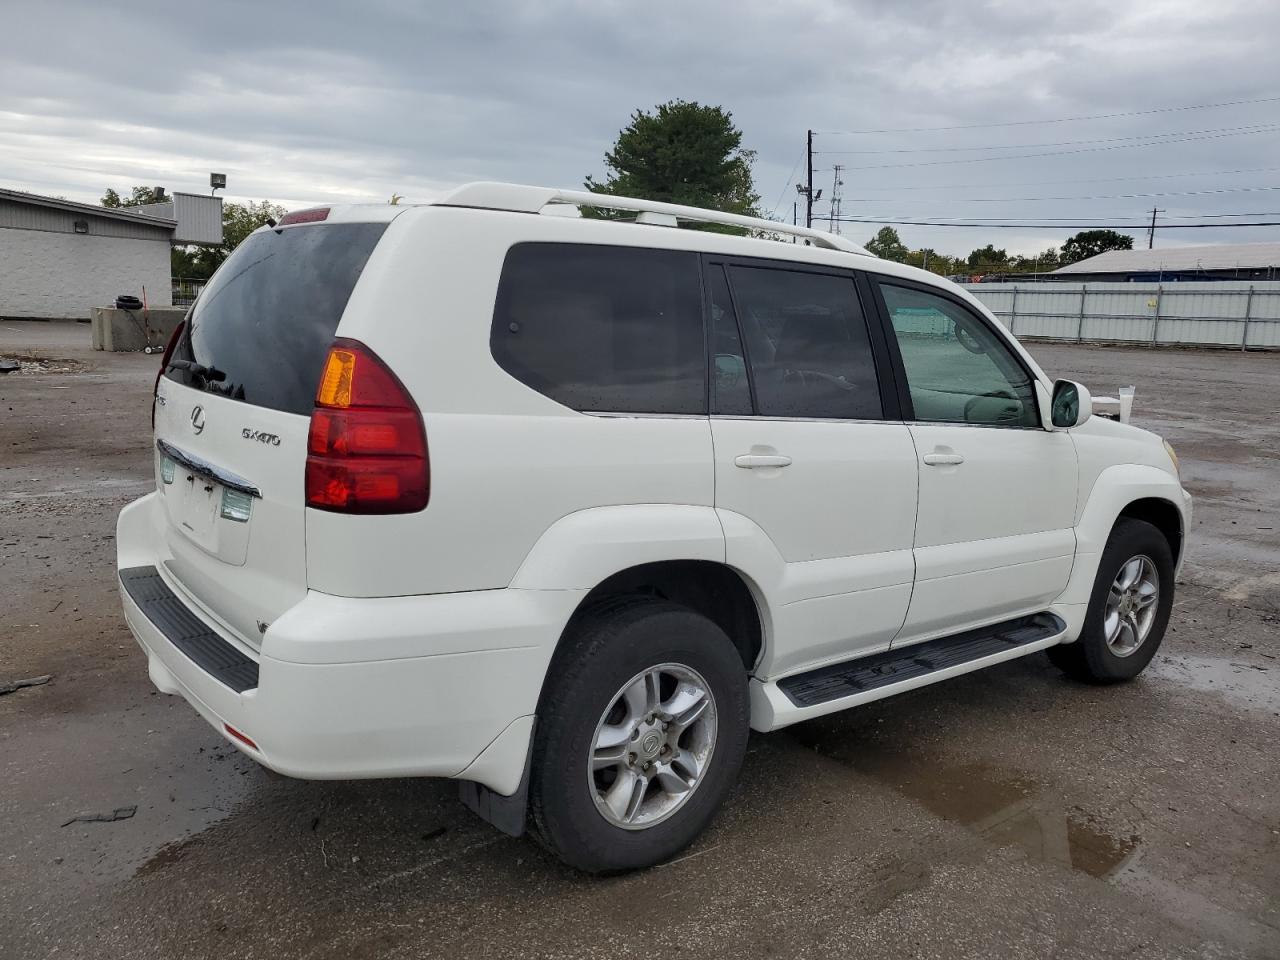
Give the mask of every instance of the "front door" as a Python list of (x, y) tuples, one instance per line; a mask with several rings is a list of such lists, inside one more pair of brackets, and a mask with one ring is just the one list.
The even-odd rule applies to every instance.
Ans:
[(852, 273), (775, 262), (707, 260), (706, 279), (713, 370), (711, 415), (716, 467), (716, 507), (726, 535), (727, 562), (750, 575), (770, 597), (772, 637), (756, 675), (767, 679), (823, 663), (887, 649), (906, 616), (913, 574), (912, 535), (916, 506), (917, 461), (908, 428), (896, 416), (896, 394), (883, 386), (877, 369), (888, 369), (888, 351), (880, 330), (869, 328)]
[(877, 282), (904, 374), (908, 393), (903, 401), (920, 464), (919, 507), (915, 531), (916, 584), (898, 646), (1043, 609), (1065, 588), (1073, 562), (1077, 469), (1075, 447), (1068, 433), (1043, 430), (1032, 372), (989, 321), (964, 302), (932, 287), (886, 278)]

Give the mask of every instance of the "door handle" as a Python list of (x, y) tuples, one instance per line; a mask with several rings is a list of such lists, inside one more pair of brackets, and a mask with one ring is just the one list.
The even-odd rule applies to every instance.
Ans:
[(789, 456), (779, 455), (748, 454), (737, 456), (734, 462), (737, 467), (750, 469), (768, 467), (784, 467), (792, 464), (792, 460)]
[(925, 464), (931, 466), (958, 465), (964, 463), (964, 457), (956, 453), (947, 453), (936, 452), (927, 454), (921, 458)]

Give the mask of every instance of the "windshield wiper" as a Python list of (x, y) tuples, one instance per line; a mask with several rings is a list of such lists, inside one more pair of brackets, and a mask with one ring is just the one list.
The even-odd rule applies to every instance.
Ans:
[(185, 370), (208, 381), (217, 382), (225, 381), (226, 373), (214, 367), (201, 364), (197, 362), (178, 359), (170, 361), (168, 369), (176, 369)]

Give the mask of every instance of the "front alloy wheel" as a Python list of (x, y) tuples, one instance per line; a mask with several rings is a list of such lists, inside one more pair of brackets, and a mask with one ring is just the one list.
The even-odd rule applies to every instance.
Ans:
[(1116, 523), (1100, 559), (1088, 608), (1079, 638), (1072, 643), (1048, 648), (1048, 658), (1072, 677), (1093, 683), (1113, 683), (1128, 680), (1138, 675), (1153, 658), (1162, 641), (1172, 609), (1175, 561), (1169, 540), (1157, 527), (1136, 518), (1123, 517)]
[(1138, 650), (1150, 634), (1158, 607), (1160, 578), (1154, 562), (1144, 554), (1132, 558), (1122, 565), (1111, 586), (1107, 598), (1103, 625), (1109, 650), (1117, 657), (1128, 657)]

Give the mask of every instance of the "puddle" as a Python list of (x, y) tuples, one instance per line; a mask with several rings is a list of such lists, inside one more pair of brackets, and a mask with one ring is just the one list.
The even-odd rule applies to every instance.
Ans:
[(994, 846), (1016, 846), (1034, 859), (1063, 866), (1101, 879), (1113, 875), (1127, 863), (1138, 846), (1139, 837), (1108, 834), (1103, 826), (1077, 811), (1068, 811), (1051, 797), (1045, 797), (1039, 784), (1028, 778), (1000, 771), (985, 763), (950, 764), (923, 757), (892, 752), (877, 744), (855, 743), (845, 748), (832, 744), (834, 752), (827, 750), (820, 730), (809, 731), (804, 724), (792, 729), (792, 737), (824, 755), (850, 765), (857, 772), (876, 779), (940, 817), (960, 824)]
[(205, 845), (207, 835), (203, 833), (198, 833), (192, 836), (165, 844), (140, 865), (135, 872), (134, 877), (142, 877), (162, 871), (166, 868), (184, 859), (188, 853)]
[(1170, 682), (1198, 691), (1218, 693), (1232, 703), (1244, 708), (1280, 714), (1280, 661), (1273, 666), (1264, 666), (1226, 659), (1188, 655), (1159, 655), (1149, 666), (1144, 675), (1161, 681)]

